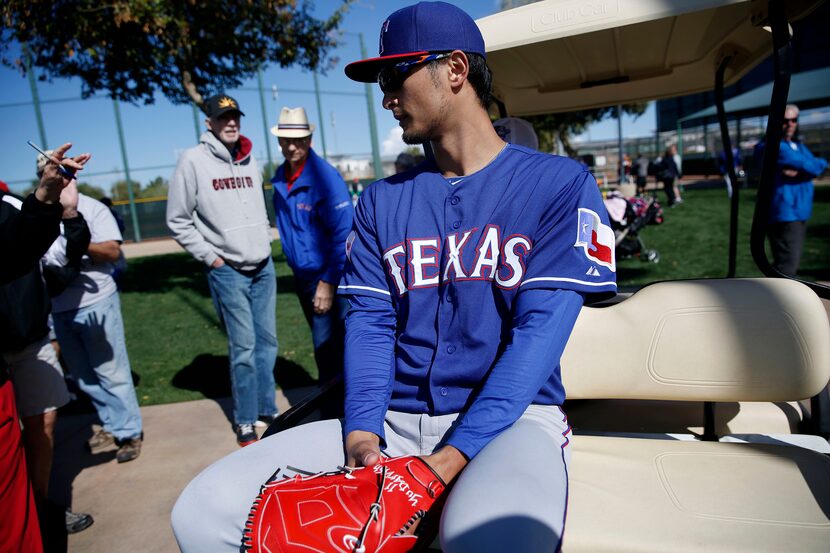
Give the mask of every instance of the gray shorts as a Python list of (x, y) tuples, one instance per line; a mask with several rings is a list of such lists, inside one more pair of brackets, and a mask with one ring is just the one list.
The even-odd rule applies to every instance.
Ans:
[[(441, 518), (440, 541), (445, 553), (468, 552), (477, 553), (513, 551), (525, 553), (557, 551), (561, 545), (567, 502), (567, 469), (570, 459), (570, 428), (559, 406), (530, 406), (520, 419), (486, 446), (464, 469), (451, 490)], [(328, 420), (296, 427), (234, 452), (205, 469), (183, 491), (172, 511), (173, 530), (182, 552), (238, 552), (244, 523), (260, 487), (278, 468), (285, 470), (290, 466), (314, 472), (331, 470), (344, 463), (341, 420)], [(387, 445), (385, 452), (390, 456), (430, 454), (440, 447), (459, 416), (455, 415), (434, 416), (388, 412), (385, 425)]]
[(56, 354), (48, 336), (31, 344), (21, 351), (3, 354), (9, 368), (10, 377), (13, 385), (18, 412), (21, 417), (26, 417), (38, 415), (53, 411), (68, 403), (70, 398)]

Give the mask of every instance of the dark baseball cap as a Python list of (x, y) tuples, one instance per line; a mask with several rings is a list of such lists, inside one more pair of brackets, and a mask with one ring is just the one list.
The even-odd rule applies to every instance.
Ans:
[(212, 118), (217, 117), (229, 111), (235, 111), (240, 113), (240, 115), (245, 115), (240, 109), (237, 101), (228, 95), (221, 94), (219, 95), (215, 95), (207, 99), (205, 103), (207, 117)]
[(476, 53), (486, 57), (484, 40), (476, 23), (468, 14), (456, 6), (443, 2), (421, 2), (401, 9), (391, 14), (381, 26), (378, 57), (353, 62), (346, 66), (345, 73), (350, 79), (361, 82), (376, 82), (379, 71), (385, 66), (429, 53), (459, 50), (470, 53)]

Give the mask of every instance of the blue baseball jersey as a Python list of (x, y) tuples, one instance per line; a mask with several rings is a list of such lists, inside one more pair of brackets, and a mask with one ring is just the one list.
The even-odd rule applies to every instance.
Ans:
[[(570, 291), (559, 304), (567, 306), (566, 311), (546, 311), (571, 321), (555, 330), (563, 349), (581, 303), (615, 294), (614, 236), (594, 177), (574, 161), (508, 144), (492, 163), (472, 175), (454, 179), (445, 179), (431, 161), (412, 170), (374, 183), (362, 194), (355, 216), (354, 228), (346, 242), (347, 262), (338, 293), (351, 296), (353, 304), (392, 314), (391, 358), (380, 357), (389, 365), (386, 374), (378, 374), (378, 384), (356, 397), (349, 392), (349, 342), (347, 338), (347, 430), (360, 429), (378, 432), (386, 409), (415, 413), (441, 414), (470, 411), (499, 360), (517, 339), (515, 329), (532, 313), (534, 302), (545, 303), (553, 291)], [(537, 373), (529, 380), (538, 379), (525, 403), (560, 404), (565, 400), (558, 365), (558, 352), (552, 363), (535, 366), (532, 360), (517, 360)], [(360, 312), (348, 330), (353, 337), (372, 334), (373, 319)], [(471, 456), (482, 446), (486, 430), (476, 430), (478, 437), (462, 444), (460, 449)], [(499, 415), (493, 409), (479, 426), (486, 427)], [(504, 393), (509, 394), (510, 384), (501, 383)], [(374, 364), (357, 359), (353, 364)], [(520, 302), (523, 294), (532, 301)], [(365, 371), (358, 365), (351, 372)], [(354, 378), (369, 378), (365, 373)]]

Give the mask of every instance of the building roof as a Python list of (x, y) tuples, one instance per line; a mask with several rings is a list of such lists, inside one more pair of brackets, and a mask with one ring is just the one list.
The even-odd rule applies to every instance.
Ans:
[[(826, 105), (830, 104), (830, 67), (791, 75), (788, 102), (798, 104), (801, 109)], [(725, 112), (734, 116), (752, 116), (766, 113), (769, 109), (773, 83), (770, 82), (724, 102)], [(718, 115), (714, 105), (679, 119), (679, 123)]]

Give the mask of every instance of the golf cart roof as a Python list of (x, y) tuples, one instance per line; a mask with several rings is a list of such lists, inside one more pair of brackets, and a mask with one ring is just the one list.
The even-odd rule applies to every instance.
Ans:
[[(607, 0), (587, 2), (580, 0), (545, 0), (478, 19), (487, 47), (488, 64), (494, 73), (494, 93), (504, 103), (508, 114), (517, 116), (570, 111), (663, 98), (711, 90), (718, 65), (725, 56), (733, 56), (724, 77), (726, 86), (733, 83), (772, 52), (770, 33), (763, 29), (767, 19), (767, 1), (752, 0)], [(788, 18), (791, 22), (807, 14), (821, 2), (814, 0), (790, 0), (785, 3)]]

